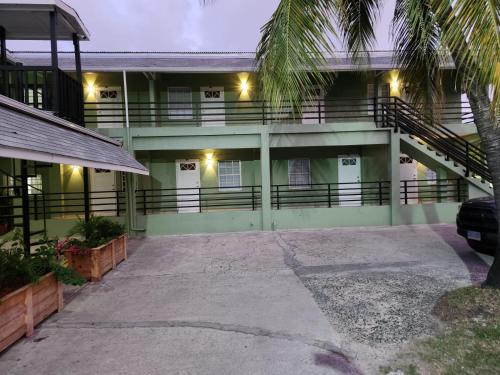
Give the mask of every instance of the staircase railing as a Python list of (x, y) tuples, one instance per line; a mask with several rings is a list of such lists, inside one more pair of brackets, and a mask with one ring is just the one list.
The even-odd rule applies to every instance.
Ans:
[[(21, 189), (21, 178), (12, 175), (4, 170), (0, 169), (0, 174), (12, 180), (4, 185), (0, 185), (0, 223), (3, 223), (13, 227), (24, 227), (23, 222), (24, 219), (22, 213), (17, 211), (23, 208)], [(38, 220), (42, 220), (43, 226), (41, 230), (30, 231), (30, 238), (39, 234), (47, 234), (47, 217), (44, 191), (32, 185), (28, 184), (28, 186), (35, 194), (29, 194), (30, 200), (28, 204), (30, 205), (30, 219)], [(30, 242), (30, 246), (38, 245), (38, 241)], [(41, 207), (41, 213), (39, 209), (40, 206), (37, 201), (39, 198), (42, 202)]]
[(421, 112), (416, 108), (397, 97), (391, 97), (386, 100), (379, 102), (379, 108), (377, 115), (377, 120), (381, 121), (384, 127), (393, 127), (395, 131), (400, 131), (414, 137), (418, 138), (436, 151), (444, 155), (448, 160), (450, 159), (457, 163), (462, 165), (465, 169), (465, 176), (468, 177), (471, 173), (478, 176), (485, 181), (491, 182), (491, 176), (487, 164), (485, 152), (460, 136)]

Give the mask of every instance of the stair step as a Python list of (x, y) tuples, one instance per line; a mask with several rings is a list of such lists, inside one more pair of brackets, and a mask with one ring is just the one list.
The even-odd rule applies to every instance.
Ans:
[(42, 229), (39, 230), (31, 231), (30, 234), (30, 236), (32, 236), (43, 233), (46, 231)]

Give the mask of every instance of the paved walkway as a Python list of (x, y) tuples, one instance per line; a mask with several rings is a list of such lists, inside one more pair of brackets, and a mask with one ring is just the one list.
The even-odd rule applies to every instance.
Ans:
[(159, 237), (130, 240), (130, 257), (100, 283), (86, 285), (75, 294), (62, 313), (54, 315), (38, 328), (34, 338), (22, 340), (0, 357), (0, 373), (25, 375), (90, 374), (348, 374), (373, 373), (409, 339), (430, 332), (436, 324), (429, 313), (434, 303), (444, 291), (483, 278), (488, 267), (455, 235), (453, 226), (413, 226), (396, 228), (369, 228)]

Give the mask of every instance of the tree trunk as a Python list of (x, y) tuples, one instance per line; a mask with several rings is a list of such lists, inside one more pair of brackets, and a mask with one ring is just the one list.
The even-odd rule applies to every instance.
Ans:
[[(467, 93), (478, 132), (481, 142), (481, 148), (486, 154), (488, 166), (492, 179), (496, 206), (497, 226), (497, 236), (500, 236), (500, 127), (497, 126), (496, 119), (491, 115), (490, 108), (490, 101), (488, 97), (486, 89), (482, 89), (476, 85), (472, 85), (471, 89)], [(488, 272), (487, 278), (483, 285), (485, 287), (500, 288), (500, 239), (497, 244), (494, 261)]]

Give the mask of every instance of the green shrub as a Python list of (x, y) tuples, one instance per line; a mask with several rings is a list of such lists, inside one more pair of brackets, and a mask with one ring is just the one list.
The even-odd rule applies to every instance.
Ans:
[[(125, 227), (122, 225), (104, 217), (96, 216), (91, 216), (88, 223), (81, 219), (72, 227), (68, 234), (69, 236), (73, 236), (77, 235), (81, 237), (80, 248), (92, 248), (97, 247), (106, 243), (113, 239), (114, 239), (125, 233)], [(73, 240), (73, 245), (77, 244)]]
[(55, 242), (46, 240), (28, 258), (24, 254), (24, 249), (21, 232), (16, 230), (11, 237), (7, 238), (0, 242), (0, 296), (29, 283), (38, 282), (40, 278), (52, 271), (58, 280), (66, 284), (80, 285), (86, 281), (79, 274), (63, 265), (62, 259), (58, 259)]

